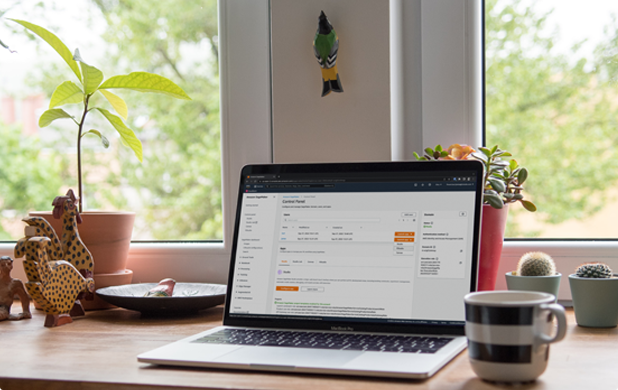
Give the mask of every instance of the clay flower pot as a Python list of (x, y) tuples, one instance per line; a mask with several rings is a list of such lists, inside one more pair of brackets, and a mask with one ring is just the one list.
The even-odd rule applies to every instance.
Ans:
[[(81, 212), (82, 223), (78, 225), (79, 235), (91, 254), (95, 262), (94, 269), (95, 274), (123, 273), (126, 268), (128, 255), (135, 216), (134, 212)], [(62, 223), (60, 219), (54, 219), (51, 212), (30, 212), (30, 216), (37, 216), (45, 218), (52, 226), (60, 239), (62, 232)]]

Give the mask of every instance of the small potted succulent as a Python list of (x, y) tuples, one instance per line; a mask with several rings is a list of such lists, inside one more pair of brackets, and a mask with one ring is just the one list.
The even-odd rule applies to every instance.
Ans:
[[(466, 145), (454, 144), (445, 149), (439, 144), (434, 149), (426, 148), (422, 156), (415, 152), (414, 155), (417, 160), (425, 161), (436, 160), (479, 160), (485, 167), (483, 182), (484, 188), (481, 245), (479, 260), (478, 287), (479, 291), (495, 289), (508, 213), (508, 205), (518, 201), (527, 211), (536, 212), (536, 206), (531, 201), (524, 199), (523, 190), (523, 184), (529, 175), (527, 169), (519, 165), (509, 152), (501, 149), (496, 145), (490, 148), (486, 147), (479, 147), (478, 150)], [(510, 158), (508, 161), (502, 158)]]
[(576, 320), (579, 326), (590, 327), (616, 327), (618, 324), (618, 276), (613, 274), (612, 270), (607, 264), (601, 263), (589, 263), (578, 266), (574, 274), (569, 275), (569, 281), (575, 314)]
[(556, 271), (555, 262), (548, 254), (541, 252), (530, 252), (523, 255), (519, 260), (516, 271), (506, 272), (506, 279), (508, 290), (516, 290), (535, 291), (551, 293), (557, 298), (561, 279), (561, 274)]

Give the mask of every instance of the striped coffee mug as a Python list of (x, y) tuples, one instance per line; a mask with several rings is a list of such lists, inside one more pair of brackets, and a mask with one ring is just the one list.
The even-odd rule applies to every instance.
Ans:
[[(549, 355), (549, 344), (562, 340), (566, 332), (566, 319), (563, 306), (554, 303), (554, 296), (548, 293), (519, 291), (485, 291), (467, 294), (464, 299), (466, 319), (465, 329), (468, 340), (468, 353), (473, 371), (482, 379), (499, 382), (526, 382), (534, 380), (545, 371)], [(551, 337), (554, 315), (557, 320), (557, 331)]]

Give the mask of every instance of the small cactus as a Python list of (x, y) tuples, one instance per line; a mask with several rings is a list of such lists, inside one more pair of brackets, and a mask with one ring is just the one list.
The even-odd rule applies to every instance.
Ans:
[(612, 271), (610, 267), (606, 264), (602, 263), (590, 263), (586, 264), (583, 264), (578, 267), (575, 272), (578, 277), (587, 278), (608, 278), (612, 277)]
[(556, 268), (553, 259), (548, 255), (542, 252), (531, 252), (523, 255), (519, 261), (517, 266), (516, 275), (523, 276), (550, 276), (556, 274)]

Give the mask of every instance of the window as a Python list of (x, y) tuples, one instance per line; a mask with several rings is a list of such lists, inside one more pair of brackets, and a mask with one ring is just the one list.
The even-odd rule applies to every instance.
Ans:
[[(401, 79), (392, 80), (391, 106), (392, 149), (393, 159), (412, 158), (412, 151), (418, 151), (421, 147), (447, 143), (453, 140), (474, 145), (481, 144), (480, 96), (481, 57), (482, 3), (477, 0), (465, 0), (452, 2), (388, 0), (391, 11), (391, 28), (400, 21), (401, 41), (394, 40), (391, 32), (391, 76), (399, 65)], [(249, 163), (266, 163), (272, 161), (270, 74), (269, 0), (219, 0), (219, 36), (221, 105), (222, 191), (224, 242), (219, 244), (141, 243), (132, 245), (129, 266), (134, 270), (135, 282), (159, 280), (164, 275), (188, 281), (226, 282), (229, 257), (229, 241), (234, 220), (238, 174), (243, 165)], [(563, 274), (584, 261), (613, 259), (618, 248), (618, 242), (544, 241), (506, 241), (503, 253), (503, 265), (511, 264), (526, 250), (550, 250), (559, 264), (566, 264)], [(0, 254), (12, 254), (13, 244), (0, 244)], [(410, 55), (396, 58), (395, 53), (416, 53), (423, 49), (423, 56)], [(5, 49), (0, 48), (0, 56), (4, 56)]]
[[(125, 122), (143, 143), (143, 163), (139, 162), (130, 149), (123, 146), (117, 134), (97, 111), (89, 112), (84, 130), (97, 129), (110, 140), (110, 148), (105, 148), (98, 137), (87, 135), (82, 140), (82, 153), (84, 185), (84, 210), (129, 210), (137, 212), (133, 240), (219, 240), (223, 239), (221, 177), (217, 4), (217, 0), (177, 1), (171, 8), (167, 2), (82, 0), (73, 2), (53, 1), (21, 1), (5, 10), (4, 18), (23, 19), (46, 28), (58, 36), (72, 52), (77, 48), (85, 62), (103, 71), (105, 78), (134, 71), (147, 71), (165, 76), (185, 90), (192, 100), (178, 100), (162, 94), (147, 94), (124, 90), (113, 90), (127, 102), (130, 114)], [(0, 160), (1, 193), (0, 240), (15, 240), (23, 235), (22, 217), (30, 210), (50, 210), (51, 199), (72, 187), (77, 193), (75, 144), (76, 125), (66, 118), (41, 129), (37, 125), (40, 114), (46, 110), (52, 91), (63, 81), (76, 79), (57, 53), (39, 37), (29, 40), (27, 29), (7, 19), (1, 22), (0, 37), (15, 53), (2, 49), (0, 65), (1, 130), (3, 142)], [(113, 110), (101, 94), (95, 94), (89, 105)], [(78, 118), (81, 114), (82, 104), (62, 106), (68, 112)]]
[[(271, 161), (270, 112), (270, 82), (268, 76), (270, 72), (269, 45), (269, 14), (268, 1), (232, 1), (220, 0), (219, 5), (219, 29), (220, 65), (221, 133), (222, 198), (224, 238), (223, 243), (133, 243), (129, 255), (129, 266), (134, 272), (134, 282), (159, 280), (164, 276), (174, 277), (178, 280), (223, 283), (227, 281), (229, 254), (229, 245), (234, 218), (239, 173), (243, 165), (250, 163), (266, 163)], [(0, 243), (0, 255), (12, 255), (14, 243)], [(17, 266), (15, 272), (19, 278), (21, 270)]]
[(511, 208), (507, 233), (508, 237), (571, 238), (616, 238), (618, 234), (614, 218), (618, 204), (618, 164), (616, 127), (618, 120), (615, 114), (618, 92), (616, 85), (616, 56), (618, 52), (618, 3), (611, 1), (597, 1), (582, 6), (581, 2), (565, 1), (486, 0), (485, 5), (486, 39), (486, 137), (488, 146), (496, 144), (513, 153), (514, 158), (530, 171), (524, 194), (538, 205), (539, 211), (530, 214), (517, 205)]

